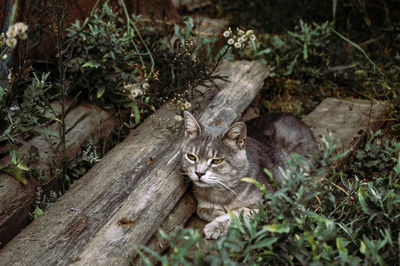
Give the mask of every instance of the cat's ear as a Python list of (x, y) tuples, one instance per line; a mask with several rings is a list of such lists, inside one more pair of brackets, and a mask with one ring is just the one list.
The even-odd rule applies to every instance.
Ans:
[(185, 136), (188, 138), (192, 138), (196, 137), (200, 134), (201, 130), (200, 126), (192, 114), (187, 111), (184, 111), (184, 124)]
[(235, 144), (238, 148), (242, 149), (245, 143), (247, 132), (246, 125), (242, 122), (237, 122), (227, 129), (223, 135), (223, 139)]

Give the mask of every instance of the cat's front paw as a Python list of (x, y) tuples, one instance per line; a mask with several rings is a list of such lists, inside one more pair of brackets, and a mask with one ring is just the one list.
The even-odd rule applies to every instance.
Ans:
[(227, 232), (230, 223), (230, 219), (228, 216), (227, 218), (221, 219), (217, 219), (205, 225), (204, 230), (204, 232), (206, 239), (213, 239), (215, 240), (219, 238)]

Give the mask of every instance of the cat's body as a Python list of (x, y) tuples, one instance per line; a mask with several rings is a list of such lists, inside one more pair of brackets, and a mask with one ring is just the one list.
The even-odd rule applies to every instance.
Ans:
[(250, 129), (248, 137), (245, 123), (236, 123), (226, 130), (201, 126), (190, 113), (185, 112), (185, 133), (186, 139), (182, 151), (182, 161), (181, 165), (184, 172), (193, 182), (193, 192), (197, 202), (197, 213), (200, 218), (209, 222), (205, 227), (204, 231), (206, 238), (216, 239), (226, 232), (230, 224), (230, 216), (226, 213), (229, 209), (238, 216), (242, 210), (246, 216), (257, 211), (262, 194), (253, 184), (241, 181), (245, 177), (251, 177), (262, 183), (267, 184), (264, 168), (270, 170), (276, 179), (285, 184), (278, 167), (285, 168), (284, 159), (289, 158), (291, 152), (295, 152), (304, 156), (310, 158), (313, 151), (318, 150), (312, 133), (302, 122), (289, 114), (279, 113), (274, 113), (249, 121), (248, 125)]

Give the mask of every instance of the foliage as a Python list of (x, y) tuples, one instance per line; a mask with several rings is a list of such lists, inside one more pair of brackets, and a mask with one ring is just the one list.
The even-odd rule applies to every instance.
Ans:
[[(24, 171), (28, 171), (28, 168), (22, 164), (20, 156), (16, 153), (15, 148), (17, 144), (25, 142), (24, 138), (30, 134), (49, 135), (55, 136), (57, 133), (46, 128), (45, 123), (52, 119), (57, 119), (51, 114), (52, 110), (50, 104), (45, 96), (47, 91), (51, 88), (51, 84), (47, 80), (49, 73), (45, 73), (40, 78), (35, 74), (31, 84), (25, 89), (20, 107), (14, 105), (11, 109), (7, 104), (4, 95), (0, 95), (0, 100), (1, 128), (0, 142), (7, 142), (11, 148), (10, 152), (12, 163), (7, 166), (1, 166), (1, 172), (5, 172), (16, 178), (26, 185), (27, 180), (24, 176)], [(0, 93), (2, 90), (0, 87)]]
[[(127, 27), (120, 15), (105, 3), (101, 8), (93, 10), (92, 15), (82, 23), (78, 20), (67, 29), (69, 40), (74, 44), (73, 57), (68, 63), (69, 73), (69, 80), (75, 80), (75, 86), (73, 86), (75, 93), (84, 92), (83, 97), (87, 97), (93, 102), (101, 102), (103, 105), (112, 103), (117, 104), (121, 104), (128, 100), (129, 90), (124, 89), (124, 85), (131, 84), (143, 83), (144, 77), (142, 72), (145, 66), (139, 64), (139, 60), (142, 56), (136, 44), (137, 38), (135, 33), (127, 30)], [(136, 85), (140, 88), (140, 84)]]
[[(257, 265), (262, 264), (283, 265), (325, 265), (395, 264), (399, 261), (400, 190), (399, 182), (400, 176), (400, 143), (394, 140), (390, 146), (371, 139), (362, 152), (367, 152), (374, 147), (388, 159), (387, 170), (378, 177), (386, 182), (377, 182), (377, 177), (361, 182), (356, 175), (350, 175), (351, 171), (347, 172), (346, 177), (342, 174), (339, 185), (333, 182), (339, 177), (332, 172), (324, 183), (315, 183), (313, 177), (305, 176), (300, 165), (304, 159), (297, 156), (291, 160), (289, 169), (285, 173), (287, 185), (279, 187), (274, 191), (270, 191), (253, 180), (244, 179), (257, 185), (262, 191), (264, 196), (258, 213), (249, 218), (232, 216), (232, 224), (227, 235), (215, 242), (208, 242), (208, 248), (201, 250), (198, 244), (199, 240), (198, 233), (192, 229), (187, 229), (170, 236), (160, 231), (162, 237), (170, 242), (173, 248), (169, 254), (159, 255), (144, 247), (141, 248), (164, 265), (176, 265), (181, 263), (187, 265)], [(330, 141), (325, 141), (320, 166), (326, 166), (315, 169), (315, 176), (319, 176), (325, 172), (330, 161), (344, 156), (344, 154), (333, 156), (334, 147)], [(354, 166), (361, 162), (367, 165), (375, 160), (374, 155), (369, 158), (359, 156), (355, 159)], [(145, 264), (149, 265), (144, 254), (140, 252)]]
[[(359, 97), (371, 100), (384, 100), (388, 104), (392, 129), (396, 131), (400, 130), (400, 101), (398, 40), (398, 14), (394, 11), (400, 7), (396, 1), (357, 0), (335, 1), (292, 1), (282, 9), (284, 4), (278, 1), (254, 1), (247, 3), (236, 1), (214, 0), (215, 8), (209, 8), (208, 13), (221, 17), (229, 17), (232, 27), (250, 27), (256, 32), (258, 43), (252, 50), (234, 58), (256, 60), (268, 66), (273, 78), (266, 81), (266, 89), (263, 93), (265, 99), (282, 97), (286, 94), (293, 95), (299, 102), (295, 108), (306, 112), (311, 110), (326, 96), (341, 97)], [(289, 111), (285, 108), (285, 101), (275, 105), (267, 100), (264, 102), (266, 111), (277, 110)]]
[(95, 146), (91, 144), (84, 150), (81, 156), (79, 156), (75, 159), (68, 163), (67, 172), (67, 177), (69, 182), (72, 183), (72, 181), (78, 179), (86, 173), (88, 169), (89, 169), (96, 163), (100, 161), (101, 161), (100, 155), (99, 155)]
[(196, 91), (196, 87), (200, 85), (207, 87), (214, 83), (214, 78), (220, 78), (215, 75), (215, 71), (220, 62), (222, 57), (214, 55), (217, 53), (214, 46), (217, 39), (214, 37), (202, 36), (197, 31), (194, 20), (190, 17), (186, 17), (182, 23), (171, 25), (164, 23), (151, 21), (147, 21), (140, 17), (133, 17), (141, 29), (144, 40), (148, 45), (149, 49), (153, 55), (155, 63), (155, 70), (156, 81), (152, 87), (152, 103), (156, 106), (160, 106), (166, 99), (170, 99), (176, 97), (182, 97), (186, 100), (193, 99), (194, 96), (199, 95), (199, 91)]
[[(66, 157), (65, 137), (68, 132), (65, 122), (65, 117), (80, 100), (88, 100), (105, 108), (112, 106), (121, 117), (121, 123), (131, 129), (136, 126), (167, 99), (179, 94), (179, 98), (186, 99), (190, 93), (194, 97), (194, 88), (199, 85), (206, 85), (216, 77), (212, 75), (219, 62), (211, 53), (211, 48), (216, 39), (208, 37), (200, 37), (195, 28), (193, 19), (187, 18), (183, 25), (173, 25), (162, 22), (149, 21), (139, 17), (129, 15), (123, 1), (118, 4), (119, 9), (105, 2), (101, 7), (95, 7), (88, 18), (82, 22), (78, 21), (69, 26), (64, 22), (68, 17), (68, 8), (63, 0), (44, 3), (46, 7), (45, 11), (36, 9), (37, 0), (29, 0), (27, 4), (27, 14), (24, 14), (26, 21), (31, 21), (30, 15), (38, 16), (36, 21), (28, 25), (30, 37), (18, 51), (18, 60), (13, 60), (13, 72), (9, 81), (10, 86), (8, 90), (0, 88), (0, 113), (2, 117), (0, 143), (8, 142), (15, 154), (15, 147), (34, 135), (52, 135), (60, 140), (60, 145), (53, 147), (56, 153), (61, 150), (62, 158), (57, 158), (52, 164), (63, 181), (65, 191), (69, 185), (74, 171), (68, 168), (69, 163)], [(43, 61), (52, 72), (37, 74), (31, 71), (33, 62), (26, 55), (40, 44), (43, 38), (55, 44), (55, 58), (49, 57)], [(16, 155), (16, 164), (2, 167), (2, 172), (8, 172), (26, 183), (23, 172), (27, 169), (22, 165), (20, 156), (27, 157), (28, 155)], [(57, 133), (45, 129), (50, 118), (58, 123)], [(57, 99), (61, 105), (61, 113), (56, 115), (49, 103)], [(48, 24), (50, 20), (53, 26), (40, 31), (41, 26), (34, 23)], [(44, 66), (36, 62), (35, 69), (41, 70)], [(83, 120), (87, 113), (77, 120)], [(130, 115), (126, 116), (126, 109)]]

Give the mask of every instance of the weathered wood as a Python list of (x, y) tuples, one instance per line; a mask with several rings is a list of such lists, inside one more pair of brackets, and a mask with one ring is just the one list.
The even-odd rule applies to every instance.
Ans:
[[(10, 264), (31, 265), (75, 264), (80, 265), (102, 264), (107, 265), (127, 265), (134, 257), (134, 247), (147, 242), (156, 231), (185, 192), (188, 184), (181, 176), (178, 169), (179, 155), (182, 140), (179, 134), (163, 134), (153, 128), (153, 120), (149, 119), (144, 122), (121, 143), (112, 150), (83, 177), (74, 184), (70, 190), (43, 215), (32, 223), (0, 251), (0, 261), (6, 261)], [(251, 102), (261, 87), (267, 74), (265, 67), (256, 62), (227, 62), (221, 67), (220, 74), (228, 77), (230, 82), (217, 81), (218, 85), (221, 89), (211, 100), (202, 99), (205, 105), (197, 116), (201, 122), (209, 124), (214, 122), (217, 126), (226, 127), (236, 119)], [(165, 113), (166, 108), (162, 108), (157, 114)], [(175, 113), (168, 116), (173, 119)]]
[[(54, 169), (51, 169), (52, 161), (54, 157), (61, 158), (61, 150), (58, 154), (54, 154), (52, 150), (59, 144), (59, 140), (54, 137), (49, 137), (47, 141), (41, 136), (37, 136), (30, 140), (27, 144), (22, 146), (18, 149), (18, 153), (24, 157), (23, 162), (30, 167), (40, 171), (43, 173), (40, 183), (33, 179), (29, 179), (28, 184), (25, 186), (13, 177), (4, 175), (0, 180), (0, 248), (13, 237), (24, 227), (29, 223), (28, 215), (31, 210), (31, 206), (35, 198), (36, 186), (43, 186), (55, 179)], [(86, 104), (81, 104), (73, 109), (66, 117), (66, 121), (67, 129), (73, 126), (78, 119), (84, 114), (89, 112), (88, 116), (77, 124), (66, 136), (67, 157), (70, 161), (82, 152), (81, 147), (88, 144), (91, 139), (95, 144), (101, 139), (111, 134), (117, 124), (117, 119), (112, 113), (97, 107)], [(28, 164), (27, 154), (33, 145), (39, 150), (40, 160), (33, 163)], [(0, 160), (0, 165), (6, 165), (12, 162), (10, 156), (6, 156)], [(48, 128), (57, 132), (57, 124), (54, 123)], [(57, 105), (53, 107), (57, 110)]]
[[(331, 167), (337, 167), (353, 155), (353, 154), (364, 141), (367, 133), (378, 130), (382, 125), (384, 121), (385, 109), (383, 103), (377, 102), (372, 102), (365, 100), (342, 100), (334, 98), (327, 98), (312, 112), (303, 119), (303, 120), (311, 129), (318, 142), (323, 136), (327, 137), (330, 132), (337, 141), (337, 154), (349, 150), (350, 150), (346, 157), (336, 161)], [(321, 177), (318, 181), (322, 179)]]
[[(196, 209), (196, 202), (192, 193), (189, 190), (179, 201), (178, 203), (170, 213), (165, 221), (161, 224), (160, 229), (161, 229), (168, 234), (175, 232), (179, 230), (183, 229), (187, 221), (191, 218), (194, 213)], [(169, 248), (169, 243), (158, 234), (158, 231), (150, 240), (146, 245), (148, 247), (160, 254), (168, 248)]]
[(179, 8), (183, 8), (186, 9), (191, 12), (197, 9), (198, 9), (211, 5), (211, 1), (209, 0), (172, 0), (173, 5)]

